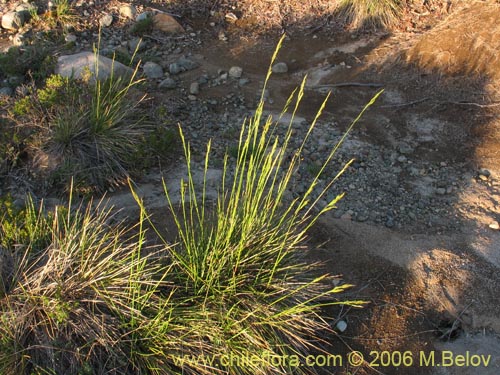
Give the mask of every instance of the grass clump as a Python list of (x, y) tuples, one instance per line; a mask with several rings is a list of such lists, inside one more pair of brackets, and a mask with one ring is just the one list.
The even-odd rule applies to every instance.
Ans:
[[(17, 214), (24, 218), (22, 226), (15, 227), (20, 234), (27, 230), (30, 236), (18, 235), (14, 246), (4, 240), (0, 249), (0, 262), (4, 269), (0, 276), (0, 373), (5, 374), (140, 374), (149, 369), (149, 358), (140, 356), (142, 343), (134, 341), (135, 335), (142, 334), (145, 341), (149, 338), (144, 330), (152, 331), (159, 322), (150, 319), (145, 314), (149, 311), (156, 311), (156, 316), (161, 317), (161, 307), (155, 304), (155, 291), (163, 282), (152, 277), (158, 274), (155, 263), (148, 263), (148, 258), (141, 255), (143, 241), (142, 234), (134, 235), (119, 225), (112, 226), (108, 223), (112, 218), (109, 209), (89, 205), (76, 210), (58, 209), (47, 215), (41, 205), (38, 210), (30, 201), (26, 208)], [(13, 218), (4, 216), (1, 221), (2, 237), (11, 232), (4, 230)]]
[[(139, 107), (145, 97), (132, 90), (143, 81), (136, 78), (137, 66), (128, 78), (118, 77), (113, 74), (105, 80), (98, 80), (90, 76), (85, 80), (76, 80), (53, 75), (47, 79), (44, 87), (32, 90), (32, 94), (16, 102), (12, 110), (14, 118), (30, 131), (28, 144), (36, 173), (49, 178), (56, 185), (66, 185), (73, 177), (76, 188), (87, 191), (103, 191), (109, 187), (123, 183), (130, 174), (134, 172), (137, 162), (134, 157), (145, 143), (152, 129), (145, 116), (140, 114)], [(95, 77), (98, 76), (97, 62)]]
[(142, 36), (152, 31), (154, 26), (154, 20), (152, 16), (148, 14), (148, 16), (134, 23), (130, 30), (131, 34), (139, 36)]
[[(189, 145), (181, 132), (188, 172), (187, 181), (181, 181), (179, 207), (165, 185), (165, 193), (178, 234), (178, 243), (166, 247), (172, 262), (172, 282), (179, 287), (172, 298), (181, 301), (182, 313), (173, 318), (170, 326), (179, 328), (184, 341), (183, 346), (172, 351), (160, 337), (154, 338), (154, 351), (178, 368), (177, 374), (255, 374), (314, 373), (315, 369), (305, 366), (305, 357), (314, 350), (320, 350), (325, 334), (331, 331), (329, 323), (321, 317), (322, 307), (343, 304), (360, 307), (363, 302), (343, 300), (341, 294), (349, 285), (333, 287), (329, 275), (319, 273), (320, 266), (306, 262), (306, 233), (321, 215), (333, 209), (341, 195), (320, 208), (318, 203), (338, 176), (331, 179), (318, 198), (312, 198), (313, 191), (318, 183), (320, 174), (332, 159), (336, 149), (332, 150), (324, 164), (302, 196), (289, 202), (285, 197), (293, 179), (293, 173), (300, 162), (303, 149), (323, 108), (321, 107), (299, 150), (290, 150), (290, 140), (292, 136), (292, 120), (284, 137), (277, 136), (277, 128), (271, 117), (263, 118), (262, 99), (254, 116), (244, 123), (241, 131), (235, 168), (229, 166), (229, 156), (225, 156), (222, 180), (216, 205), (212, 207), (207, 199), (206, 184), (210, 158), (210, 143), (207, 148), (201, 186), (196, 186)], [(304, 91), (305, 80), (300, 89), (291, 96), (285, 110), (292, 106), (292, 114), (296, 113)], [(240, 362), (226, 363), (222, 357), (239, 358)], [(150, 223), (160, 238), (163, 230)], [(140, 199), (136, 197), (143, 211), (147, 211)]]
[(387, 27), (394, 26), (400, 18), (405, 4), (404, 0), (340, 0), (337, 12), (346, 22), (353, 25), (353, 26), (366, 28)]

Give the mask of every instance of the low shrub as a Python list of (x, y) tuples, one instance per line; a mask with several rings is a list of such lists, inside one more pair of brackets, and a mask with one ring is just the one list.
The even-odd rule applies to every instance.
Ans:
[(72, 178), (77, 189), (87, 191), (102, 191), (112, 186), (124, 183), (127, 177), (143, 164), (143, 160), (135, 160), (139, 150), (144, 147), (153, 128), (138, 108), (146, 96), (131, 91), (143, 81), (136, 78), (137, 68), (129, 79), (112, 76), (104, 81), (89, 79), (85, 81), (78, 81), (58, 76), (50, 76), (42, 88), (32, 90), (32, 94), (17, 101), (14, 105), (12, 118), (31, 131), (27, 142), (33, 159), (35, 173), (44, 176), (57, 185), (67, 185)]

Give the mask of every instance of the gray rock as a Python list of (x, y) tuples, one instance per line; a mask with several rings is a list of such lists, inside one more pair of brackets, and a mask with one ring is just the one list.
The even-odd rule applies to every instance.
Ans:
[(171, 89), (175, 89), (177, 86), (177, 84), (175, 80), (171, 78), (167, 78), (161, 82), (158, 87), (160, 88)]
[(446, 189), (444, 188), (437, 188), (436, 190), (436, 194), (439, 195), (445, 195), (446, 193)]
[(414, 152), (414, 150), (409, 144), (405, 142), (401, 142), (398, 146), (398, 149), (401, 154), (406, 155), (410, 154)]
[[(82, 78), (84, 71), (90, 70), (90, 71), (95, 77), (96, 54), (89, 52), (81, 52), (76, 54), (60, 56), (57, 62), (55, 73), (65, 77)], [(103, 56), (98, 55), (98, 79), (105, 79), (110, 76), (113, 68), (115, 76), (132, 76), (133, 70), (118, 62)]]
[(133, 53), (136, 51), (139, 52), (144, 51), (147, 47), (147, 42), (143, 40), (140, 38), (135, 38), (127, 42), (127, 45), (130, 52)]
[(239, 86), (243, 86), (247, 85), (250, 81), (249, 79), (245, 78), (241, 78), (240, 80), (239, 78), (238, 84)]
[(408, 160), (407, 159), (404, 155), (402, 155), (398, 157), (397, 160), (399, 162), (404, 163)]
[(181, 66), (177, 63), (173, 63), (169, 65), (169, 70), (170, 74), (175, 75), (176, 75), (182, 72), (183, 71)]
[(113, 22), (113, 16), (110, 14), (105, 14), (99, 19), (99, 23), (101, 27), (110, 27)]
[(288, 67), (286, 63), (282, 62), (279, 62), (272, 66), (272, 72), (278, 74), (283, 74), (288, 72)]
[(23, 12), (8, 12), (3, 15), (2, 18), (1, 24), (2, 28), (9, 30), (17, 30), (22, 27), (25, 23), (26, 21), (26, 17), (25, 17)]
[(158, 64), (153, 62), (146, 62), (144, 65), (143, 70), (145, 75), (150, 79), (155, 79), (162, 78), (164, 74), (162, 67)]
[(339, 332), (344, 332), (347, 328), (347, 323), (343, 320), (339, 320), (341, 321), (338, 321), (335, 327)]
[(136, 18), (137, 10), (135, 6), (131, 4), (127, 4), (120, 7), (119, 10), (120, 15), (125, 18), (132, 19)]
[(229, 76), (232, 78), (238, 79), (241, 78), (243, 71), (244, 70), (240, 67), (238, 66), (234, 66), (230, 68), (228, 74), (229, 72)]
[(145, 13), (141, 13), (136, 16), (136, 21), (138, 22), (143, 21), (148, 18), (152, 16), (150, 12), (143, 12)]
[(65, 35), (65, 41), (68, 43), (73, 43), (77, 41), (77, 38), (75, 34), (70, 34), (72, 33)]
[(194, 83), (191, 83), (189, 92), (191, 93), (189, 94), (195, 95), (199, 94), (199, 83), (197, 82), (193, 82)]
[(196, 69), (199, 65), (198, 63), (186, 57), (181, 57), (177, 62), (178, 65), (185, 70), (189, 71), (190, 70)]
[(5, 96), (11, 96), (13, 95), (13, 91), (12, 88), (8, 87), (3, 87), (1, 88), (0, 89), (0, 97)]

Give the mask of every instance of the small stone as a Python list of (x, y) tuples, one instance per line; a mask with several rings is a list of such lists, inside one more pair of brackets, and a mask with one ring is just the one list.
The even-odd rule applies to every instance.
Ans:
[(437, 188), (436, 190), (436, 194), (439, 195), (445, 195), (446, 193), (446, 189), (444, 188)]
[(242, 67), (234, 66), (230, 68), (228, 73), (231, 78), (233, 78), (237, 79), (241, 78), (243, 71)]
[(364, 213), (358, 213), (356, 217), (356, 221), (360, 222), (364, 222), (368, 220), (369, 218), (368, 214), (363, 212)]
[(283, 74), (288, 72), (288, 67), (286, 63), (282, 62), (277, 62), (272, 68), (272, 72), (278, 74)]
[(489, 178), (491, 176), (491, 172), (487, 169), (480, 169), (479, 171), (479, 175), (480, 177), (483, 176), (487, 178)]
[(176, 75), (182, 72), (182, 70), (181, 66), (177, 63), (173, 63), (169, 65), (169, 73), (173, 75)]
[(398, 150), (401, 154), (406, 155), (411, 154), (415, 151), (414, 150), (409, 144), (405, 142), (401, 142), (398, 146)]
[(65, 37), (65, 42), (69, 43), (73, 43), (77, 41), (77, 38), (75, 34), (67, 34)]
[(178, 63), (180, 67), (187, 71), (192, 70), (198, 68), (199, 64), (196, 62), (186, 57), (182, 57), (177, 61), (177, 65)]
[(189, 90), (190, 94), (194, 95), (198, 95), (200, 91), (199, 88), (199, 83), (197, 82), (193, 82), (192, 84), (191, 82), (190, 88)]
[(402, 155), (398, 157), (397, 160), (399, 162), (404, 163), (408, 160), (407, 159), (404, 155)]
[(191, 101), (196, 101), (197, 99), (198, 98), (194, 95), (190, 94), (189, 96), (188, 94), (188, 99)]
[(394, 221), (395, 220), (391, 217), (387, 217), (385, 224), (386, 227), (389, 228), (393, 228), (395, 224)]
[(122, 17), (130, 19), (134, 19), (136, 16), (137, 11), (135, 6), (131, 4), (126, 4), (128, 5), (124, 5), (119, 8), (119, 12)]
[(3, 15), (2, 18), (1, 24), (2, 28), (9, 30), (17, 30), (23, 26), (26, 20), (23, 12), (8, 12)]
[(241, 78), (240, 80), (239, 78), (238, 84), (239, 86), (243, 86), (247, 85), (250, 81), (249, 79), (245, 78)]
[(347, 213), (342, 214), (340, 217), (341, 220), (351, 221), (352, 219), (352, 215), (347, 212)]
[(101, 27), (110, 27), (113, 22), (113, 16), (110, 14), (105, 14), (99, 19), (99, 23)]
[(495, 230), (500, 230), (500, 224), (496, 221), (494, 221), (489, 224), (489, 228)]
[(8, 87), (3, 87), (1, 88), (0, 89), (0, 97), (5, 96), (9, 97), (13, 95), (13, 91), (12, 88)]
[(347, 328), (347, 323), (343, 320), (339, 320), (341, 321), (338, 321), (335, 327), (340, 332), (344, 332)]
[(143, 12), (145, 13), (141, 13), (136, 16), (136, 21), (138, 22), (143, 21), (152, 16), (150, 12)]
[(132, 53), (144, 51), (147, 47), (147, 42), (143, 40), (140, 38), (136, 38), (129, 40), (127, 43), (128, 50)]
[(177, 84), (175, 80), (171, 78), (167, 78), (161, 82), (158, 87), (160, 88), (171, 89), (175, 89), (177, 86)]
[(144, 64), (143, 71), (146, 76), (150, 79), (155, 79), (162, 78), (164, 74), (162, 67), (158, 64), (150, 61)]

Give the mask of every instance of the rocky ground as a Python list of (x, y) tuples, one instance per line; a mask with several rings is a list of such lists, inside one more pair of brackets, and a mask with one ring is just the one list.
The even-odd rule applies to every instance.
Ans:
[[(349, 323), (344, 340), (360, 350), (475, 350), (497, 353), (493, 365), (478, 372), (473, 368), (414, 368), (412, 373), (459, 374), (497, 374), (500, 364), (498, 335), (500, 331), (498, 294), (500, 259), (500, 190), (498, 82), (489, 65), (475, 63), (499, 48), (500, 32), (489, 15), (500, 10), (493, 2), (446, 2), (413, 8), (413, 18), (398, 31), (365, 33), (354, 30), (338, 33), (329, 25), (288, 34), (264, 96), (268, 113), (278, 118), (288, 96), (307, 74), (305, 98), (293, 122), (295, 148), (299, 146), (327, 91), (333, 93), (306, 146), (302, 163), (296, 174), (292, 195), (300, 195), (352, 120), (379, 89), (385, 90), (379, 100), (371, 107), (340, 148), (324, 176), (333, 177), (349, 159), (355, 159), (324, 200), (346, 193), (336, 210), (312, 234), (313, 243), (331, 242), (322, 246), (319, 257), (335, 272), (358, 285), (357, 293), (373, 303), (361, 313), (340, 314), (340, 319)], [(77, 1), (73, 6), (81, 21), (63, 36), (72, 53), (91, 51), (101, 33), (100, 52), (107, 56), (131, 57), (136, 49), (142, 62), (139, 70), (147, 80), (150, 110), (166, 127), (173, 128), (180, 123), (194, 151), (194, 169), (201, 170), (206, 142), (211, 139), (213, 152), (210, 179), (214, 191), (220, 176), (224, 152), (233, 156), (243, 118), (251, 116), (261, 95), (266, 71), (277, 40), (276, 35), (249, 35), (228, 17), (221, 18), (219, 13), (207, 13), (204, 18), (170, 17), (164, 4), (145, 2), (135, 4)], [(173, 188), (184, 173), (181, 158), (170, 156), (171, 161), (146, 175), (137, 185), (147, 204), (158, 209), (165, 204), (160, 183), (162, 175)], [(1, 45), (22, 44), (41, 35), (28, 24), (3, 32)], [(126, 190), (111, 193), (111, 201), (119, 207), (132, 208), (133, 202)], [(152, 28), (138, 36), (134, 27), (147, 14), (157, 18)], [(470, 24), (456, 21), (470, 14), (491, 26), (469, 30)], [(26, 5), (9, 2), (0, 6), (3, 28), (7, 26), (6, 14)], [(404, 368), (376, 369), (364, 366), (364, 373), (407, 373)], [(448, 328), (460, 341), (439, 340), (434, 334)], [(2, 94), (15, 94), (12, 76), (2, 82)], [(277, 132), (284, 132), (290, 116), (280, 118)], [(439, 46), (449, 58), (430, 59)], [(466, 45), (470, 65), (460, 57)]]

